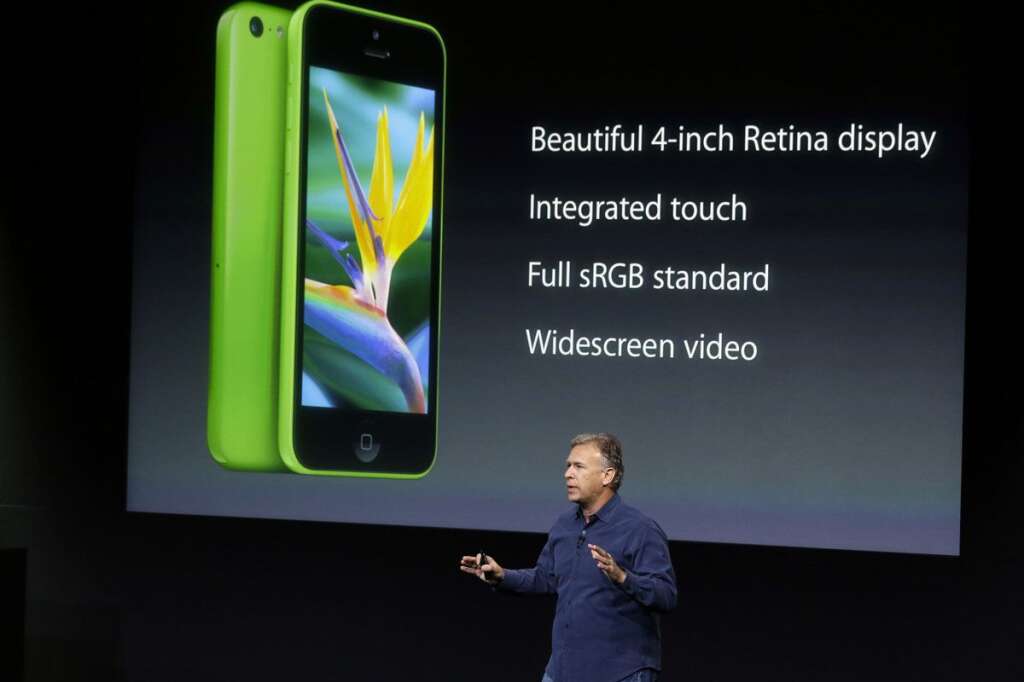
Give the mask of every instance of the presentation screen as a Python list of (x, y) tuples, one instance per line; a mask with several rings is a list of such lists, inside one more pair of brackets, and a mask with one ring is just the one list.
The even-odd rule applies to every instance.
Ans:
[[(734, 14), (706, 8), (691, 16), (579, 16), (587, 9), (543, 6), (485, 26), (451, 8), (407, 16), (433, 25), (444, 44), (444, 65), (436, 79), (307, 61), (293, 47), (279, 53), (302, 83), (268, 87), (268, 106), (293, 105), (288, 88), (300, 88), (301, 105), (268, 145), (283, 160), (269, 224), (305, 258), (289, 265), (285, 242), (268, 245), (261, 341), (269, 354), (249, 357), (244, 343), (226, 355), (265, 364), (245, 396), (219, 396), (228, 415), (245, 398), (265, 405), (233, 467), (211, 452), (210, 398), (219, 369), (210, 347), (225, 316), (210, 306), (220, 267), (214, 260), (215, 148), (215, 98), (217, 20), (228, 6), (213, 5), (181, 20), (180, 33), (207, 42), (186, 68), (166, 54), (155, 60), (140, 126), (133, 250), (128, 507), (132, 511), (541, 532), (569, 507), (563, 475), (571, 437), (584, 432), (613, 432), (623, 441), (623, 499), (655, 519), (673, 540), (957, 555), (960, 530), (968, 176), (967, 77), (952, 15), (911, 31), (912, 17), (779, 9)], [(399, 257), (385, 253), (403, 202), (421, 201)], [(294, 325), (281, 329), (281, 280), (299, 274)], [(334, 448), (327, 425), (318, 431), (315, 457), (302, 418), (347, 419)], [(291, 41), (296, 24), (268, 25), (259, 40)], [(295, 367), (293, 403), (279, 383), (281, 363)], [(298, 200), (289, 203), (285, 188), (305, 158)], [(246, 225), (235, 224), (228, 238), (244, 242)]]

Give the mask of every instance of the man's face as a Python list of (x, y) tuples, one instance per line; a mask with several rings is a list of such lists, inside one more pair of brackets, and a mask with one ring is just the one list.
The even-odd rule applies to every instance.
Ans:
[(613, 472), (607, 468), (604, 458), (593, 443), (585, 443), (572, 448), (566, 462), (566, 468), (564, 476), (567, 488), (567, 494), (569, 501), (579, 503), (585, 506), (597, 500), (601, 495), (606, 483), (610, 483)]

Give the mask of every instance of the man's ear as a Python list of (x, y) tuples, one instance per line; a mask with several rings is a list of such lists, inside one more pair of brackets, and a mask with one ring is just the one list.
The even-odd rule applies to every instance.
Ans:
[(602, 478), (602, 482), (604, 486), (609, 486), (614, 480), (617, 471), (613, 468), (606, 468), (603, 473)]

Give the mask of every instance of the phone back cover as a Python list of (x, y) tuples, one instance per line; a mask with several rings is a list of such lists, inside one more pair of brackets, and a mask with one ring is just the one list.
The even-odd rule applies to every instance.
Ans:
[[(217, 34), (209, 393), (207, 433), (209, 449), (216, 460), (228, 468), (251, 470), (285, 470), (277, 449), (277, 405), (280, 257), (287, 53), (286, 39), (276, 28), (287, 27), (291, 12), (255, 3), (241, 3), (230, 8), (220, 19)], [(263, 35), (254, 38), (248, 25), (254, 15), (263, 19)]]

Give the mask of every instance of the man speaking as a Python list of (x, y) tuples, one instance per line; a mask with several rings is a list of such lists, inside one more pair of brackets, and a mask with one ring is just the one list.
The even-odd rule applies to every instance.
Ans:
[(501, 590), (521, 593), (558, 595), (552, 634), (552, 652), (542, 682), (655, 682), (661, 667), (661, 646), (658, 613), (671, 611), (677, 603), (676, 583), (665, 534), (656, 522), (624, 503), (617, 494), (624, 473), (621, 442), (612, 434), (582, 434), (572, 439), (564, 476), (569, 500), (578, 506), (557, 518), (534, 568), (518, 570), (504, 569), (490, 555), (463, 556), (459, 567)]

